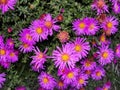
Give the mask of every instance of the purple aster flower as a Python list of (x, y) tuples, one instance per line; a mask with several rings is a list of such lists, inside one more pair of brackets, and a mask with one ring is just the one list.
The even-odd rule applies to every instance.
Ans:
[(31, 25), (30, 27), (31, 33), (32, 36), (34, 40), (38, 42), (39, 40), (42, 41), (46, 39), (47, 39), (48, 33), (48, 31), (43, 24), (43, 21), (39, 20), (34, 20)]
[(91, 75), (94, 80), (98, 80), (103, 79), (101, 78), (105, 76), (105, 70), (101, 67), (99, 66), (97, 67), (96, 68), (92, 73)]
[(111, 42), (108, 40), (107, 39), (105, 33), (103, 33), (100, 37), (100, 44), (103, 45), (109, 45)]
[(90, 47), (89, 42), (85, 41), (87, 40), (83, 38), (79, 38), (79, 37), (74, 40), (76, 41), (73, 41), (74, 46), (73, 44), (73, 46), (76, 53), (79, 58), (80, 59), (86, 57), (88, 53), (89, 50), (90, 52)]
[(95, 90), (102, 90), (102, 88), (100, 87), (96, 87)]
[(1, 73), (0, 76), (0, 87), (1, 89), (3, 84), (4, 86), (4, 83), (6, 80), (5, 76), (6, 78), (6, 74), (5, 73)]
[(24, 86), (19, 86), (14, 89), (16, 90), (26, 90), (26, 87)]
[(33, 50), (34, 46), (32, 44), (24, 42), (23, 41), (19, 48), (21, 52), (26, 53), (31, 52)]
[(85, 19), (81, 20), (79, 19), (75, 19), (77, 20), (74, 20), (72, 24), (73, 24), (73, 30), (74, 30), (76, 35), (81, 35), (85, 34), (85, 30), (87, 29), (87, 23)]
[(49, 90), (53, 90), (56, 85), (56, 81), (51, 75), (44, 72), (41, 72), (41, 73), (38, 78), (40, 86), (45, 89)]
[(50, 37), (53, 33), (53, 29), (54, 31), (58, 31), (60, 28), (60, 26), (55, 24), (57, 23), (55, 22), (57, 22), (54, 18), (53, 20), (51, 14), (46, 14), (46, 15), (43, 20), (44, 21), (44, 25), (49, 32)]
[(33, 59), (31, 63), (32, 67), (34, 71), (38, 71), (39, 73), (39, 70), (44, 68), (43, 65), (45, 62), (48, 56), (46, 55), (47, 49), (43, 52), (40, 51), (38, 47), (35, 47), (37, 48), (32, 50), (35, 52), (35, 55), (31, 57)]
[(96, 66), (96, 62), (88, 60), (87, 58), (86, 60), (81, 63), (83, 64), (82, 67), (84, 70), (93, 70)]
[(62, 45), (62, 49), (59, 47), (57, 47), (57, 50), (54, 50), (52, 56), (55, 66), (60, 68), (61, 69), (66, 68), (64, 67), (73, 68), (75, 67), (75, 64), (78, 60), (77, 54), (75, 52), (73, 47), (70, 43), (66, 43), (68, 44)]
[(66, 85), (67, 83), (67, 85), (72, 83), (76, 81), (76, 78), (78, 74), (78, 68), (74, 68), (70, 69), (66, 69), (68, 70), (61, 76), (61, 80), (63, 80)]
[(96, 53), (98, 53), (98, 57), (99, 61), (98, 61), (101, 65), (105, 65), (111, 63), (111, 62), (114, 58), (114, 54), (113, 50), (108, 47), (108, 44), (107, 46), (103, 45), (100, 47), (99, 46), (99, 51)]
[(107, 82), (103, 85), (102, 90), (109, 90), (111, 87), (111, 82), (109, 81)]
[(58, 70), (57, 75), (60, 76), (64, 74), (65, 74), (65, 72), (69, 69), (65, 67), (65, 68), (60, 69), (59, 67)]
[(113, 2), (113, 11), (117, 14), (119, 14), (120, 12), (120, 3), (116, 1), (115, 2), (114, 4)]
[(13, 63), (17, 61), (18, 61), (18, 56), (16, 51), (14, 50), (9, 50), (7, 60), (8, 58), (8, 61)]
[(87, 25), (87, 29), (85, 29), (85, 33), (88, 35), (95, 35), (98, 30), (99, 30), (98, 21), (96, 19), (92, 18), (85, 18), (86, 20)]
[(8, 55), (8, 51), (6, 47), (4, 46), (6, 45), (4, 45), (0, 47), (0, 62), (2, 60), (6, 61), (6, 59)]
[(10, 38), (6, 40), (6, 47), (9, 49), (13, 49), (14, 47), (14, 40), (13, 42), (12, 38)]
[(57, 89), (61, 90), (65, 90), (67, 87), (67, 86), (64, 82), (63, 80), (59, 80), (57, 83)]
[(81, 87), (86, 86), (88, 81), (86, 80), (88, 80), (88, 76), (86, 74), (82, 74), (82, 73), (78, 75), (77, 78), (76, 82), (75, 83), (75, 87), (78, 89), (83, 88)]
[(14, 10), (14, 7), (17, 1), (18, 0), (0, 0), (0, 9), (1, 9), (3, 14), (9, 10), (10, 9)]
[(35, 42), (31, 33), (31, 30), (27, 28), (23, 29), (22, 30), (20, 33), (20, 41), (27, 42), (28, 43), (32, 43), (34, 46)]
[(106, 4), (104, 0), (94, 0), (93, 4), (91, 6), (93, 10), (97, 10), (97, 14), (105, 13), (106, 12), (110, 12), (108, 10), (108, 6)]
[(118, 44), (115, 49), (115, 55), (120, 58), (120, 44)]
[(110, 35), (115, 33), (119, 30), (117, 28), (118, 24), (118, 20), (113, 16), (110, 16), (106, 18), (104, 22), (103, 20), (102, 27), (103, 29), (107, 35)]
[(8, 69), (10, 67), (11, 63), (7, 61), (1, 60), (0, 63), (0, 65), (6, 69)]

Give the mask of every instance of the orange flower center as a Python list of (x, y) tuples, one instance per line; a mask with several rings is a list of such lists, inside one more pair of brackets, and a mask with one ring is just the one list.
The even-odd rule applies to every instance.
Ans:
[(45, 78), (44, 76), (43, 81), (45, 84), (49, 82), (49, 80), (46, 76)]
[(13, 53), (12, 51), (10, 54), (11, 57), (14, 57), (15, 55), (14, 51)]
[(64, 85), (62, 81), (59, 81), (58, 84), (61, 88), (63, 85)]
[(30, 34), (26, 34), (26, 39), (31, 40), (32, 40), (32, 36)]
[(43, 58), (44, 55), (42, 55), (44, 54), (40, 52), (38, 56), (38, 58), (41, 58), (39, 59)]
[(117, 53), (119, 53), (119, 49), (117, 47), (116, 52)]
[(71, 79), (72, 78), (74, 77), (74, 73), (73, 72), (69, 72), (67, 75), (67, 77)]
[(97, 4), (98, 8), (103, 8), (103, 7), (105, 4), (106, 3), (102, 0), (98, 0)]
[(102, 56), (104, 59), (108, 58), (108, 52), (104, 52), (103, 51)]
[(62, 56), (62, 60), (64, 61), (68, 61), (70, 58), (68, 54), (64, 53)]
[(108, 90), (108, 88), (106, 87), (104, 87), (103, 90)]
[(6, 51), (4, 49), (0, 49), (0, 55), (2, 55), (2, 56), (6, 54)]
[(106, 40), (106, 39), (105, 35), (101, 35), (100, 40), (101, 42), (105, 42)]
[(23, 43), (23, 47), (26, 48), (30, 47), (29, 46), (27, 43)]
[(81, 22), (79, 25), (80, 30), (81, 29), (84, 29), (85, 27), (85, 23)]
[(52, 22), (51, 21), (47, 21), (46, 20), (45, 25), (47, 28), (51, 28), (52, 26)]
[(91, 24), (89, 28), (90, 30), (94, 29), (95, 25), (94, 27), (94, 24)]
[(83, 84), (84, 83), (84, 79), (80, 78), (79, 81), (80, 84)]
[(91, 62), (90, 61), (86, 61), (85, 64), (86, 67), (90, 67), (91, 66)]
[(75, 45), (75, 49), (78, 53), (79, 52), (82, 50), (82, 46), (80, 45)]
[(0, 0), (0, 4), (7, 4), (8, 0)]
[(108, 22), (107, 25), (108, 28), (112, 28), (113, 25), (112, 22)]
[(41, 27), (38, 27), (36, 30), (37, 34), (42, 34), (43, 30)]
[(89, 75), (91, 74), (91, 71), (90, 70), (86, 70), (85, 73)]
[(97, 71), (96, 74), (98, 77), (101, 76), (101, 72), (99, 71)]

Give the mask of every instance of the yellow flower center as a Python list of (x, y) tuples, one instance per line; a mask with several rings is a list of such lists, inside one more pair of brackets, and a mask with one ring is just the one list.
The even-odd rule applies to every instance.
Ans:
[(107, 25), (108, 28), (112, 28), (113, 25), (112, 22), (108, 22)]
[(27, 43), (23, 43), (23, 47), (26, 48), (30, 47), (29, 46)]
[(45, 25), (47, 28), (51, 28), (52, 26), (52, 22), (51, 21), (47, 21), (46, 20)]
[(86, 61), (85, 64), (86, 67), (90, 67), (91, 66), (91, 62), (90, 61)]
[(84, 29), (85, 27), (85, 23), (81, 22), (79, 25), (80, 30), (81, 29)]
[(65, 54), (62, 55), (62, 60), (64, 61), (68, 61), (70, 59), (69, 55), (65, 53)]
[(31, 40), (32, 40), (32, 36), (30, 34), (26, 34), (26, 39)]
[(80, 78), (79, 81), (80, 84), (83, 84), (84, 83), (84, 79)]
[(119, 49), (117, 47), (116, 52), (117, 53), (119, 53)]
[(38, 27), (36, 30), (37, 34), (42, 34), (43, 30), (41, 27)]
[(101, 35), (100, 40), (101, 42), (105, 42), (106, 40), (106, 39), (105, 35)]
[(70, 79), (74, 77), (74, 73), (73, 72), (69, 72), (67, 75), (69, 79), (70, 77)]
[(46, 76), (45, 78), (44, 76), (43, 81), (45, 84), (49, 82), (49, 80)]
[(61, 87), (64, 85), (62, 81), (59, 81), (58, 85)]
[(11, 57), (14, 57), (15, 55), (14, 51), (13, 53), (12, 51), (10, 54)]
[(6, 54), (6, 51), (4, 49), (0, 49), (0, 55), (2, 55), (2, 56)]
[(82, 46), (80, 45), (75, 45), (75, 49), (78, 53), (79, 52), (82, 50)]
[(97, 71), (96, 74), (98, 77), (101, 76), (101, 72), (99, 71)]
[(102, 56), (104, 59), (108, 58), (108, 52), (104, 52), (103, 51)]
[(0, 4), (7, 4), (8, 0), (0, 0)]

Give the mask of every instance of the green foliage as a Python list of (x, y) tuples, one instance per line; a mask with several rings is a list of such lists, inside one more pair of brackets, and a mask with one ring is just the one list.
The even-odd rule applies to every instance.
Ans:
[[(72, 30), (72, 26), (71, 24), (73, 20), (77, 18), (90, 17), (95, 17), (96, 13), (97, 12), (92, 11), (90, 6), (92, 1), (93, 0), (18, 0), (18, 1), (15, 7), (15, 10), (11, 10), (4, 14), (3, 16), (1, 12), (0, 13), (0, 34), (2, 34), (6, 37), (4, 38), (12, 37), (15, 41), (15, 47), (18, 48), (20, 44), (18, 35), (22, 28), (24, 28), (29, 27), (30, 23), (34, 20), (39, 18), (41, 14), (46, 13), (51, 13), (53, 17), (56, 17), (59, 13), (62, 8), (66, 9), (65, 10), (64, 14), (63, 12), (64, 20), (60, 24), (62, 28), (61, 30), (65, 30), (69, 32), (70, 36), (70, 39), (73, 39), (75, 36), (74, 32)], [(30, 53), (26, 54), (20, 54), (19, 57), (19, 61), (14, 64), (12, 64), (10, 68), (7, 70), (0, 68), (1, 72), (6, 72), (7, 76), (7, 80), (2, 90), (12, 90), (17, 86), (22, 85), (26, 86), (28, 90), (37, 90), (37, 89), (39, 86), (37, 78), (39, 74), (31, 70), (30, 63), (31, 61), (30, 56), (34, 54), (33, 53)], [(110, 90), (118, 90), (120, 87), (120, 69), (120, 61), (118, 61), (118, 62), (115, 66), (112, 62), (112, 64), (105, 67), (107, 72), (107, 73), (106, 77), (102, 80), (97, 82), (92, 80), (89, 80), (89, 83), (87, 87), (86, 86), (87, 90), (94, 90), (95, 87), (101, 85), (107, 81), (108, 80), (110, 80), (112, 83), (112, 89)], [(55, 35), (51, 37), (50, 36), (48, 40), (41, 42), (43, 43), (38, 43), (37, 46), (39, 46), (40, 50), (45, 50), (43, 49), (48, 48), (48, 53), (46, 54), (50, 55), (52, 54), (51, 52), (59, 45), (60, 47), (60, 43), (56, 37), (57, 32), (53, 34)], [(50, 73), (57, 78), (56, 75), (56, 69), (53, 65), (53, 63), (51, 59), (48, 59), (45, 65), (46, 65), (46, 71)], [(120, 39), (119, 34), (120, 36), (120, 31), (118, 31), (118, 32), (116, 35), (109, 37), (112, 43), (111, 42), (111, 46), (114, 50), (115, 45), (120, 42)], [(85, 36), (90, 43), (93, 39), (99, 40), (99, 35), (100, 35), (99, 32), (96, 36), (92, 37)], [(11, 26), (13, 30), (12, 33), (8, 33), (7, 30)], [(92, 53), (97, 50), (92, 49), (91, 52)], [(120, 15), (116, 15), (116, 17), (120, 18)], [(114, 15), (113, 12), (112, 15)]]

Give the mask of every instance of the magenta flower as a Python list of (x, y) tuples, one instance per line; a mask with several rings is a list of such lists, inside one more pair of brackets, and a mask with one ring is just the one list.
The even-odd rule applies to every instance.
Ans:
[(62, 69), (58, 68), (58, 70), (57, 75), (60, 76), (64, 74), (65, 74), (65, 72), (69, 69), (65, 67), (65, 68)]
[(75, 64), (78, 60), (77, 54), (75, 52), (73, 47), (70, 43), (66, 43), (68, 44), (62, 45), (62, 49), (59, 47), (57, 47), (57, 50), (54, 50), (52, 56), (55, 66), (60, 68), (61, 69), (66, 68), (64, 67), (73, 68), (75, 67)]
[(113, 11), (117, 14), (119, 14), (120, 12), (120, 3), (116, 1), (113, 3)]
[(87, 25), (87, 29), (85, 29), (86, 36), (87, 35), (95, 35), (98, 30), (99, 30), (98, 21), (96, 19), (92, 18), (85, 18), (86, 20)]
[(20, 41), (30, 43), (34, 45), (35, 44), (35, 40), (34, 40), (30, 29), (26, 28), (24, 30), (23, 28), (19, 35), (20, 37)]
[(49, 90), (53, 90), (56, 85), (56, 81), (51, 75), (44, 72), (41, 72), (41, 73), (38, 78), (40, 86), (45, 89)]
[(24, 86), (19, 86), (14, 89), (16, 90), (26, 90), (26, 87)]
[(102, 90), (109, 90), (111, 87), (111, 82), (109, 81), (107, 82), (103, 85)]
[(6, 69), (10, 68), (11, 63), (7, 61), (1, 60), (0, 63), (0, 65)]
[(39, 70), (44, 68), (43, 65), (45, 62), (47, 58), (46, 51), (47, 53), (47, 49), (43, 52), (40, 51), (38, 47), (35, 48), (37, 49), (33, 49), (33, 50), (35, 54), (35, 55), (31, 57), (33, 59), (30, 65), (32, 65), (32, 67), (34, 71), (38, 71), (39, 73)]
[(105, 65), (111, 63), (111, 62), (114, 58), (114, 53), (112, 49), (109, 49), (109, 47), (104, 45), (103, 45), (98, 49), (100, 50), (96, 53), (98, 53), (98, 57), (99, 61), (98, 61), (101, 65)]
[(31, 52), (33, 49), (34, 48), (32, 44), (24, 42), (23, 41), (19, 48), (21, 52), (26, 53)]
[(18, 56), (15, 50), (9, 50), (7, 60), (8, 58), (8, 61), (13, 63), (17, 61), (18, 61)]
[(102, 27), (105, 32), (106, 33), (110, 35), (113, 34), (115, 34), (118, 30), (117, 25), (118, 27), (118, 21), (115, 17), (111, 16), (109, 16), (109, 18), (108, 16), (102, 24)]
[(88, 81), (86, 80), (88, 80), (88, 76), (84, 74), (83, 75), (82, 73), (78, 75), (77, 78), (76, 82), (75, 83), (75, 87), (78, 89), (82, 88), (82, 87), (87, 85)]
[(115, 49), (115, 55), (120, 58), (120, 44), (118, 44)]
[(13, 49), (14, 47), (14, 40), (13, 42), (12, 38), (10, 38), (6, 40), (6, 47), (9, 49)]
[(40, 20), (34, 20), (31, 24), (30, 28), (31, 32), (31, 34), (34, 40), (38, 42), (39, 40), (42, 41), (46, 39), (47, 39), (48, 35), (48, 31), (43, 24), (44, 22)]
[(63, 82), (65, 81), (59, 80), (57, 83), (57, 84), (56, 88), (60, 90), (65, 90), (67, 88), (67, 84), (65, 83)]
[(51, 14), (46, 14), (43, 20), (44, 22), (43, 21), (44, 25), (48, 31), (50, 36), (53, 34), (53, 30), (56, 31), (60, 30), (61, 27), (58, 25), (56, 25), (56, 21), (57, 22), (54, 18), (53, 20)]
[(18, 0), (0, 0), (0, 9), (1, 9), (3, 14), (9, 10), (10, 9), (14, 10), (14, 7), (17, 1)]
[(84, 35), (85, 33), (86, 28), (87, 30), (87, 23), (85, 19), (81, 20), (79, 19), (75, 19), (77, 20), (74, 20), (72, 24), (73, 24), (73, 31), (75, 31), (75, 34), (78, 35)]
[(96, 62), (92, 61), (86, 59), (86, 60), (81, 63), (83, 64), (82, 67), (85, 71), (86, 70), (93, 70), (96, 66)]
[(93, 10), (97, 10), (97, 14), (105, 13), (106, 12), (110, 12), (108, 10), (108, 6), (106, 4), (104, 0), (94, 0), (94, 1), (91, 6)]
[(66, 69), (68, 70), (61, 76), (61, 78), (64, 82), (64, 83), (68, 85), (69, 84), (71, 84), (76, 81), (76, 78), (78, 74), (78, 68), (74, 68), (70, 69)]
[(80, 59), (81, 59), (87, 56), (88, 52), (89, 50), (90, 52), (90, 47), (89, 42), (85, 41), (87, 40), (83, 38), (79, 38), (79, 37), (74, 40), (76, 41), (73, 41), (73, 46), (76, 53), (79, 58)]
[(0, 87), (1, 89), (3, 84), (4, 86), (4, 83), (6, 80), (5, 76), (6, 78), (6, 74), (5, 73), (1, 73), (0, 76)]
[(94, 80), (98, 80), (103, 79), (101, 78), (105, 76), (105, 70), (101, 67), (100, 66), (96, 67), (96, 68), (91, 75)]

